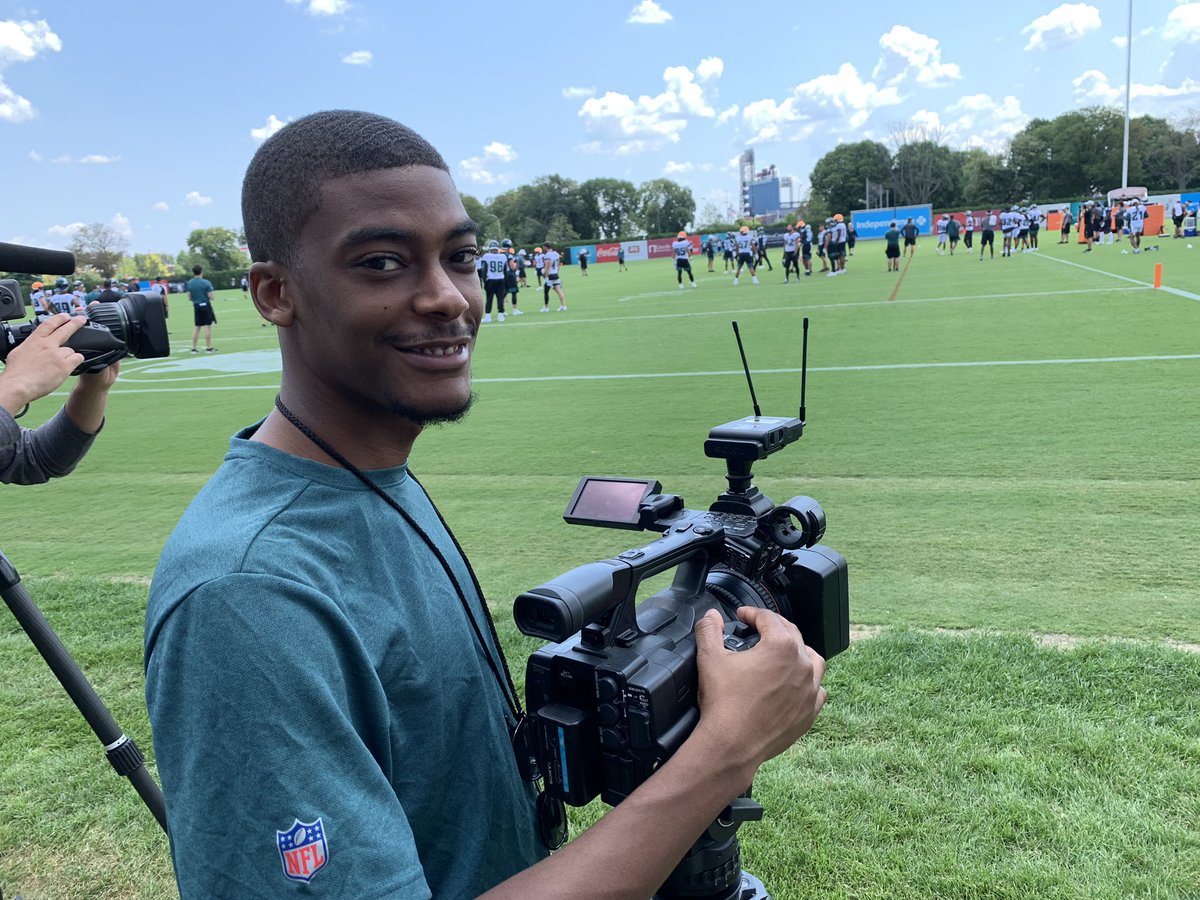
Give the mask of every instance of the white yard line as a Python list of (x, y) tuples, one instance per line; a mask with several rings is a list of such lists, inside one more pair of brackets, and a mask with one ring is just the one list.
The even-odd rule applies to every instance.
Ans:
[[(1025, 360), (1003, 360), (884, 364), (818, 367), (809, 367), (809, 373), (824, 373), (1027, 366), (1102, 364), (1200, 360), (1200, 354), (1181, 354), (1177, 355), (1158, 355)], [(741, 369), (654, 373), (603, 374), (591, 375), (564, 375), (476, 378), (473, 382), (480, 384), (629, 380), (705, 377), (745, 377)], [(278, 383), (262, 385), (216, 385), (208, 387), (125, 388), (119, 380), (112, 390), (116, 394), (225, 391), (232, 390), (278, 390)], [(799, 367), (753, 370), (753, 374), (797, 374), (801, 371)]]
[[(1079, 263), (1050, 256), (1043, 256), (1033, 253), (1033, 257), (1071, 266), (1095, 273), (1126, 281), (1144, 288), (1154, 289), (1152, 283), (1109, 272)], [(1193, 300), (1200, 301), (1200, 295), (1172, 287), (1162, 286), (1159, 290)]]

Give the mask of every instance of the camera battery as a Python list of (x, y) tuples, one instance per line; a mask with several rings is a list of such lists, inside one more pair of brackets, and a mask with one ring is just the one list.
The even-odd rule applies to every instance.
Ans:
[(593, 782), (600, 772), (599, 750), (596, 741), (596, 725), (591, 716), (579, 709), (555, 702), (543, 707), (537, 712), (538, 728), (538, 760), (545, 778), (548, 793), (574, 806), (584, 805), (599, 792), (601, 786)]

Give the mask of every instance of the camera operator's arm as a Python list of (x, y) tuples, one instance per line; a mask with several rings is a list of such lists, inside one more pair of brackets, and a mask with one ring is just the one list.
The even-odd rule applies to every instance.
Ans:
[(64, 409), (37, 429), (22, 429), (13, 418), (27, 404), (56, 390), (84, 359), (80, 354), (63, 345), (87, 320), (57, 313), (37, 326), (26, 340), (8, 354), (5, 367), (0, 374), (0, 482), (32, 484), (68, 474), (88, 450), (101, 425), (109, 387), (116, 377), (116, 365), (97, 374), (81, 376)]
[(489, 898), (649, 897), (665, 880), (694, 842), (734, 798), (748, 788), (762, 762), (783, 752), (811, 727), (826, 698), (820, 683), (825, 670), (824, 660), (805, 645), (795, 625), (764, 609), (742, 607), (737, 613), (762, 635), (757, 647), (737, 654), (724, 649), (721, 617), (711, 610), (696, 626), (701, 719), (693, 734), (661, 769), (589, 830), (553, 856), (514, 876), (484, 895)]

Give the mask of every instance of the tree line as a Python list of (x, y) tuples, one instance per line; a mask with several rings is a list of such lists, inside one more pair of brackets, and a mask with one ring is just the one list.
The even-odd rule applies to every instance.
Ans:
[[(910, 122), (893, 125), (887, 143), (869, 140), (840, 145), (817, 160), (810, 177), (811, 192), (801, 213), (811, 219), (870, 206), (930, 203), (937, 209), (1089, 197), (1120, 185), (1124, 121), (1121, 109), (1095, 106), (1029, 122), (1000, 152), (949, 147), (942, 130)], [(529, 249), (547, 240), (561, 246), (584, 240), (612, 241), (667, 234), (689, 227), (718, 227), (721, 217), (714, 204), (706, 204), (698, 223), (692, 190), (664, 177), (637, 184), (627, 180), (601, 177), (579, 182), (556, 174), (543, 176), (484, 201), (463, 193), (465, 210), (480, 226), (480, 241), (507, 238)], [(79, 228), (69, 246), (81, 268), (90, 267), (102, 275), (135, 274), (144, 277), (188, 276), (197, 262), (208, 271), (225, 273), (247, 267), (244, 232), (222, 227), (192, 230), (185, 248), (175, 254), (153, 253), (127, 255), (128, 240), (110, 225), (95, 223)], [(1200, 183), (1200, 109), (1169, 120), (1145, 115), (1130, 120), (1129, 183), (1165, 193)]]
[[(942, 130), (908, 123), (893, 126), (888, 144), (870, 140), (841, 145), (820, 158), (812, 170), (808, 213), (813, 217), (865, 208), (867, 182), (884, 187), (882, 195), (871, 189), (870, 206), (891, 205), (930, 204), (937, 209), (1017, 202), (1048, 202), (1087, 197), (1121, 186), (1124, 127), (1123, 111), (1112, 107), (1096, 106), (1062, 114), (1052, 119), (1033, 119), (997, 154), (980, 149), (955, 150), (946, 145)], [(1179, 192), (1200, 181), (1200, 111), (1192, 111), (1170, 121), (1152, 116), (1136, 117), (1130, 121), (1128, 185), (1145, 186), (1153, 192)]]

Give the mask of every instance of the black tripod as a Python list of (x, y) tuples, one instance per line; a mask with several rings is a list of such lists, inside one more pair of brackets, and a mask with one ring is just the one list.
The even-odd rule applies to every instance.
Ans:
[(125, 735), (78, 666), (21, 583), (19, 575), (7, 557), (0, 550), (0, 593), (17, 620), (104, 746), (107, 758), (119, 775), (128, 778), (165, 832), (167, 827), (164, 797), (156, 782), (145, 768), (143, 755), (133, 740)]
[(772, 900), (761, 880), (741, 869), (740, 848), (736, 833), (742, 822), (762, 819), (763, 808), (751, 799), (748, 793), (736, 799), (701, 836), (651, 900), (762, 900)]

